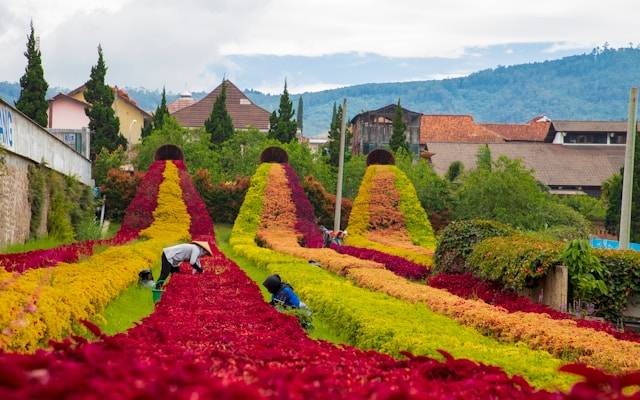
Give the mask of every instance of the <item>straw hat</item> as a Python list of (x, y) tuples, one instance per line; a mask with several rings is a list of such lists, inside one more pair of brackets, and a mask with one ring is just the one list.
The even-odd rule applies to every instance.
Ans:
[(212, 251), (210, 247), (208, 242), (202, 241), (192, 241), (192, 243), (197, 245), (204, 249), (210, 256), (212, 255)]

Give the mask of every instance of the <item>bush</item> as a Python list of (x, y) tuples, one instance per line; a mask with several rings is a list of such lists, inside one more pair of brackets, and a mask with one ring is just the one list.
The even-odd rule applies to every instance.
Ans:
[(630, 250), (594, 250), (594, 253), (598, 258), (605, 269), (605, 276), (604, 280), (607, 286), (607, 293), (597, 296), (595, 300), (596, 310), (596, 314), (612, 321), (619, 321), (631, 297), (640, 293), (640, 253)]
[(445, 216), (452, 207), (451, 191), (449, 183), (435, 172), (430, 164), (425, 159), (414, 160), (410, 154), (406, 153), (397, 154), (396, 166), (403, 171), (409, 179), (415, 188), (422, 207), (430, 216), (433, 213), (439, 213)]
[[(306, 176), (302, 183), (304, 191), (314, 208), (315, 215), (318, 219), (318, 223), (330, 229), (333, 229), (336, 196), (328, 192), (324, 187), (321, 182), (312, 176)], [(346, 227), (353, 204), (351, 200), (343, 197), (341, 211), (341, 227)]]
[(250, 179), (247, 177), (239, 178), (232, 182), (227, 182), (216, 184), (212, 183), (210, 175), (207, 170), (201, 169), (196, 172), (193, 178), (195, 186), (205, 202), (209, 213), (217, 223), (226, 223), (233, 224), (237, 216), (250, 184)]
[(606, 214), (606, 206), (603, 200), (601, 199), (585, 195), (577, 195), (563, 196), (557, 195), (559, 196), (553, 196), (558, 203), (568, 206), (578, 212), (591, 222), (600, 222), (605, 220)]
[(68, 200), (65, 193), (64, 180), (59, 176), (51, 173), (49, 182), (50, 188), (50, 207), (47, 222), (47, 228), (49, 236), (57, 239), (63, 242), (69, 242), (73, 240), (74, 236), (74, 232), (69, 213), (71, 209), (72, 205)]
[(137, 188), (144, 174), (142, 173), (132, 173), (116, 169), (112, 169), (108, 171), (104, 184), (100, 188), (106, 199), (106, 216), (110, 219), (121, 220), (127, 207), (135, 195)]
[(535, 287), (541, 278), (545, 276), (551, 267), (561, 264), (560, 256), (564, 248), (560, 242), (534, 240), (529, 236), (521, 234), (489, 238), (482, 241), (475, 246), (467, 261), (472, 268), (472, 273), (478, 277), (483, 279), (500, 283), (509, 289), (521, 290), (527, 287)]
[(103, 147), (97, 155), (95, 160), (92, 165), (93, 175), (96, 186), (101, 186), (105, 181), (108, 171), (115, 168), (118, 168), (126, 163), (126, 156), (125, 151), (122, 146), (118, 146), (118, 148), (111, 152), (107, 148)]
[(38, 231), (42, 217), (45, 199), (45, 192), (47, 172), (44, 165), (40, 164), (41, 165), (29, 165), (28, 170), (29, 194), (29, 199), (31, 212), (30, 227), (30, 237), (33, 238), (37, 237)]
[(502, 236), (509, 235), (514, 233), (514, 229), (504, 224), (498, 222), (487, 220), (463, 220), (461, 221), (454, 221), (444, 228), (439, 238), (438, 245), (435, 254), (435, 267), (434, 271), (445, 272), (453, 272), (458, 273), (471, 270), (467, 263), (467, 258), (471, 253), (475, 244), (487, 238), (498, 236)]

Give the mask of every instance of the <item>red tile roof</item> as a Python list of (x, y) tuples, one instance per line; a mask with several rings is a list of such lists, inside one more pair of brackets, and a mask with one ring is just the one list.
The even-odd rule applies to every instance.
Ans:
[(170, 114), (172, 114), (183, 108), (187, 107), (196, 103), (196, 100), (192, 97), (190, 93), (184, 93), (186, 94), (181, 94), (179, 98), (170, 103), (167, 107)]
[(469, 143), (500, 143), (505, 141), (504, 138), (497, 133), (482, 126), (474, 121), (472, 116), (468, 115), (423, 115), (421, 120), (420, 129), (420, 143), (442, 142)]
[[(253, 103), (237, 86), (227, 80), (226, 83), (226, 102), (227, 110), (231, 116), (234, 127), (240, 129), (252, 127), (265, 131), (269, 129), (269, 112)], [(181, 109), (172, 114), (178, 121), (182, 125), (186, 127), (202, 127), (204, 123), (209, 117), (216, 99), (221, 89), (222, 85), (221, 84), (201, 100), (187, 107)]]
[[(138, 110), (142, 113), (145, 119), (151, 118), (151, 114), (146, 111), (138, 106), (137, 102), (132, 98), (131, 98), (125, 90), (116, 86), (111, 88), (115, 91), (114, 92), (118, 97)], [(73, 96), (81, 92), (84, 92), (86, 84), (84, 84), (79, 87), (69, 92), (66, 96)]]
[(524, 124), (496, 124), (492, 123), (488, 124), (481, 124), (482, 126), (495, 132), (502, 136), (507, 141), (521, 141), (544, 142), (548, 135), (551, 127), (551, 123), (547, 118), (537, 117)]

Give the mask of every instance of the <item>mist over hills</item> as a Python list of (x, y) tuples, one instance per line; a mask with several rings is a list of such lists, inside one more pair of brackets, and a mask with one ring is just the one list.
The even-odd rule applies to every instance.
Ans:
[[(400, 100), (404, 107), (427, 114), (471, 114), (480, 122), (524, 122), (537, 115), (546, 115), (553, 119), (576, 119), (609, 120), (624, 119), (626, 115), (629, 87), (640, 84), (640, 48), (629, 47), (618, 49), (595, 49), (590, 53), (565, 57), (557, 60), (494, 68), (473, 73), (465, 77), (441, 80), (364, 84), (323, 91), (291, 95), (295, 105), (300, 94), (304, 100), (304, 130), (307, 137), (325, 133), (330, 121), (333, 103), (347, 97), (349, 118), (364, 110), (375, 109)], [(161, 91), (142, 88), (125, 88), (144, 110), (153, 110), (159, 102)], [(270, 111), (278, 107), (279, 95), (272, 95), (249, 89), (244, 92), (257, 104)], [(19, 96), (19, 83), (0, 82), (0, 96), (12, 103)], [(196, 99), (202, 98), (206, 92), (192, 93)], [(168, 101), (177, 98), (177, 93), (168, 93)], [(65, 89), (53, 88), (48, 94), (52, 95)]]

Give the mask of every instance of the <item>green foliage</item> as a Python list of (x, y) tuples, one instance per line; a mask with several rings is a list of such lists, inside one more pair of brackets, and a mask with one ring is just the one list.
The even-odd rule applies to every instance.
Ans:
[[(310, 175), (303, 180), (302, 185), (306, 195), (314, 208), (314, 212), (319, 224), (328, 227), (333, 227), (335, 212), (335, 208), (336, 196), (328, 192), (320, 182)], [(343, 197), (341, 207), (341, 227), (346, 228), (353, 204), (351, 200)]]
[(403, 118), (403, 112), (402, 108), (400, 104), (400, 99), (398, 99), (397, 106), (396, 104), (392, 126), (392, 133), (391, 137), (389, 141), (389, 147), (393, 152), (397, 152), (401, 149), (408, 151), (409, 149), (409, 145), (407, 141), (405, 132), (407, 128)]
[(297, 126), (301, 133), (302, 134), (304, 134), (303, 127), (303, 109), (304, 109), (302, 96), (299, 96), (298, 99), (297, 114), (296, 118)]
[(462, 174), (464, 171), (464, 165), (459, 161), (453, 161), (449, 166), (447, 172), (445, 176), (446, 178), (449, 182), (453, 182), (457, 180)]
[[(357, 194), (366, 170), (366, 157), (362, 155), (353, 155), (345, 162), (343, 174), (343, 197), (354, 199)], [(333, 175), (323, 182), (323, 184), (328, 191), (335, 194), (337, 184)]]
[(234, 132), (233, 122), (226, 108), (226, 79), (222, 84), (221, 92), (217, 97), (209, 117), (204, 123), (205, 129), (211, 136), (211, 142), (216, 145), (224, 142), (232, 136)]
[(93, 192), (91, 188), (82, 184), (74, 178), (65, 176), (65, 190), (68, 202), (72, 205), (69, 213), (71, 221), (75, 234), (74, 236), (76, 240), (99, 239), (101, 235), (99, 224), (97, 223), (95, 205)]
[(437, 174), (426, 160), (422, 159), (414, 160), (411, 154), (407, 152), (401, 152), (396, 155), (396, 166), (404, 172), (415, 188), (422, 207), (428, 214), (448, 210), (451, 206), (452, 199), (448, 182)]
[(38, 229), (41, 223), (45, 200), (45, 194), (47, 175), (46, 167), (41, 164), (39, 165), (29, 165), (28, 170), (29, 194), (29, 200), (31, 212), (30, 227), (30, 238), (36, 238), (38, 233)]
[(106, 148), (102, 148), (96, 157), (92, 165), (94, 181), (98, 187), (104, 183), (107, 174), (109, 170), (122, 166), (126, 161), (126, 156), (124, 148), (122, 146), (118, 146), (114, 151), (110, 151)]
[(560, 256), (563, 263), (568, 268), (569, 278), (572, 285), (573, 293), (573, 297), (583, 300), (590, 300), (594, 297), (600, 295), (606, 295), (608, 290), (603, 279), (605, 275), (604, 268), (595, 254), (593, 254), (591, 247), (587, 240), (572, 240)]
[(485, 220), (463, 220), (452, 222), (441, 232), (435, 254), (435, 260), (434, 271), (457, 272), (463, 272), (472, 270), (471, 266), (467, 263), (467, 259), (476, 244), (487, 238), (493, 237), (510, 235), (514, 233), (514, 229), (507, 225), (495, 221)]
[(556, 225), (574, 226), (580, 228), (586, 233), (589, 229), (589, 222), (578, 213), (567, 206), (554, 202), (548, 194), (542, 190), (530, 171), (522, 166), (521, 160), (512, 160), (505, 157), (501, 157), (492, 164), (492, 168), (478, 168), (466, 174), (460, 182), (460, 186), (456, 192), (457, 198), (454, 207), (454, 213), (457, 219), (470, 219), (474, 218), (489, 219), (509, 224), (527, 230), (536, 230), (543, 229)]
[(429, 248), (433, 248), (436, 246), (434, 233), (426, 213), (419, 202), (416, 191), (412, 183), (407, 177), (398, 167), (393, 168), (395, 176), (395, 185), (399, 195), (400, 201), (399, 207), (402, 213), (406, 227), (412, 242), (417, 245)]
[[(605, 217), (605, 225), (608, 231), (617, 235), (619, 232), (619, 227), (621, 211), (622, 187), (622, 173), (617, 173), (612, 176), (603, 183), (602, 188), (602, 197), (607, 205)], [(636, 218), (634, 219), (632, 213), (631, 228), (631, 241), (636, 242), (640, 239), (633, 233), (638, 231), (639, 226), (640, 228), (640, 221)]]
[(194, 184), (207, 206), (209, 213), (216, 223), (234, 223), (249, 186), (249, 178), (244, 177), (232, 182), (213, 183), (208, 170), (201, 169), (196, 172), (193, 178)]
[[(327, 155), (327, 162), (334, 167), (338, 167), (339, 163), (340, 145), (341, 127), (343, 115), (343, 107), (341, 105), (336, 108), (336, 104), (334, 102), (331, 122), (328, 133), (328, 140), (325, 146), (325, 148)], [(347, 126), (345, 133), (345, 139), (344, 158), (345, 164), (350, 158), (351, 152), (351, 148), (350, 144), (352, 139), (352, 133)]]
[(561, 263), (560, 256), (564, 246), (559, 242), (534, 240), (529, 236), (521, 234), (516, 234), (509, 236), (488, 238), (475, 245), (467, 261), (473, 270), (473, 274), (485, 280), (499, 282), (507, 288), (515, 290), (521, 290), (527, 287), (535, 287), (541, 278), (545, 276), (550, 268)]
[(164, 124), (165, 119), (170, 115), (168, 110), (166, 98), (166, 92), (163, 86), (161, 101), (154, 113), (153, 118), (153, 125), (154, 129), (161, 129)]
[(20, 78), (20, 85), (21, 89), (19, 99), (15, 102), (16, 108), (32, 119), (41, 126), (46, 128), (48, 125), (48, 104), (46, 97), (48, 85), (44, 77), (44, 73), (41, 58), (41, 53), (36, 40), (33, 23), (31, 22), (27, 43), (27, 49), (24, 54), (27, 59), (27, 64), (24, 75)]
[(286, 81), (285, 82), (283, 93), (280, 97), (280, 104), (278, 110), (273, 112), (270, 117), (270, 126), (268, 136), (271, 139), (275, 139), (283, 143), (288, 143), (296, 138), (297, 128), (297, 124), (294, 118), (294, 114), (292, 103), (289, 97)]
[(482, 170), (491, 171), (492, 169), (492, 155), (490, 150), (487, 144), (479, 148), (476, 156), (477, 158), (477, 168)]
[(302, 308), (291, 308), (278, 305), (277, 304), (276, 309), (281, 312), (292, 317), (296, 318), (305, 331), (311, 331), (314, 329), (313, 320), (312, 314), (310, 310)]
[(561, 195), (559, 196), (553, 196), (558, 203), (566, 205), (578, 212), (590, 221), (597, 222), (604, 221), (606, 216), (606, 206), (603, 200), (601, 199), (585, 195), (573, 195), (565, 196)]
[(119, 169), (110, 169), (103, 183), (100, 188), (102, 193), (106, 197), (105, 216), (109, 219), (121, 220), (129, 204), (135, 195), (138, 186), (144, 174), (140, 173), (133, 174)]
[(74, 232), (70, 216), (70, 212), (72, 205), (69, 201), (65, 192), (64, 184), (64, 180), (55, 174), (50, 174), (49, 184), (50, 196), (50, 204), (47, 223), (48, 235), (63, 242), (73, 241), (74, 236)]
[(111, 151), (115, 150), (118, 146), (127, 147), (127, 141), (119, 132), (120, 125), (119, 120), (112, 107), (114, 100), (114, 91), (105, 82), (105, 77), (107, 69), (103, 56), (102, 48), (98, 45), (98, 60), (96, 65), (91, 68), (90, 80), (85, 84), (86, 88), (84, 94), (85, 100), (91, 105), (84, 110), (89, 120), (89, 129), (91, 133), (91, 140), (90, 147), (91, 159), (95, 159), (95, 157), (101, 150), (104, 147)]
[(612, 321), (618, 321), (622, 316), (623, 312), (627, 306), (630, 299), (635, 295), (640, 294), (640, 253), (630, 250), (594, 250), (595, 254), (604, 268), (605, 272), (604, 280), (607, 286), (607, 292), (596, 296), (595, 302), (598, 315)]

